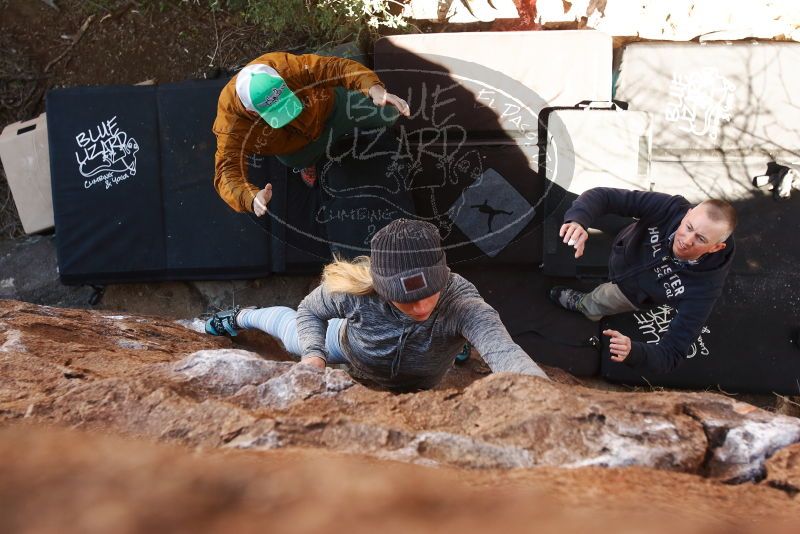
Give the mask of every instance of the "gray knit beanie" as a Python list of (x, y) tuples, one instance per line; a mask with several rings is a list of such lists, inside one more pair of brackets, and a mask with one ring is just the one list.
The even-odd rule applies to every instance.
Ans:
[(374, 235), (371, 241), (371, 273), (374, 287), (377, 293), (386, 300), (405, 303), (426, 298), (442, 290), (446, 285), (450, 271), (446, 264), (446, 259), (438, 229), (432, 224), (424, 221), (403, 219), (398, 219), (385, 226)]

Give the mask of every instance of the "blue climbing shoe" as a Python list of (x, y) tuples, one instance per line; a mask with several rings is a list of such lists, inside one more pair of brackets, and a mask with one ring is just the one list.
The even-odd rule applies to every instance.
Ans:
[(237, 333), (241, 329), (236, 322), (236, 317), (241, 308), (237, 306), (234, 308), (215, 313), (206, 321), (205, 328), (206, 333), (216, 336), (227, 336), (235, 337)]
[(455, 356), (455, 363), (463, 363), (469, 360), (471, 349), (472, 347), (470, 343), (466, 343), (463, 348), (462, 351)]

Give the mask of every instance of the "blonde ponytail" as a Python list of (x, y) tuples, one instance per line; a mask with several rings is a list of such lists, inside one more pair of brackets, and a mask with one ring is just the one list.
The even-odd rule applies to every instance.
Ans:
[(351, 261), (334, 258), (333, 262), (325, 267), (322, 274), (322, 283), (329, 292), (334, 293), (338, 292), (356, 295), (366, 295), (374, 293), (373, 282), (370, 271), (370, 258), (367, 256), (360, 256)]

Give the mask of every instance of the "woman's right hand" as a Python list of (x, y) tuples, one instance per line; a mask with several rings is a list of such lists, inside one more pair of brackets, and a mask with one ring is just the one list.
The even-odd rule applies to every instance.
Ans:
[(326, 365), (326, 361), (322, 358), (317, 356), (306, 356), (301, 359), (299, 363), (304, 365), (308, 365), (320, 369), (325, 369)]
[(263, 216), (267, 211), (267, 206), (271, 199), (272, 195), (272, 184), (267, 184), (264, 188), (258, 192), (254, 198), (253, 203), (253, 210), (256, 216), (259, 217)]
[(563, 238), (563, 243), (567, 244), (575, 248), (575, 258), (577, 259), (583, 255), (585, 243), (588, 239), (588, 233), (578, 222), (569, 222), (562, 225), (559, 232), (559, 236)]

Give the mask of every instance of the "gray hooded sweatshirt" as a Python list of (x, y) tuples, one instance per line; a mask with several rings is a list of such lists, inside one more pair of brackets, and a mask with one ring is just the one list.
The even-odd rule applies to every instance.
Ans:
[(476, 348), (493, 372), (512, 372), (548, 378), (544, 372), (511, 338), (495, 310), (483, 300), (474, 285), (459, 275), (451, 273), (437, 305), (429, 318), (423, 322), (416, 322), (376, 294), (359, 296), (343, 293), (331, 293), (322, 286), (318, 287), (299, 304), (297, 315), (297, 328), (302, 354), (326, 357), (325, 338), (328, 320), (334, 318), (346, 318), (347, 322), (341, 339), (343, 352), (355, 374), (391, 389), (400, 390), (428, 389), (437, 384), (452, 365), (456, 355), (467, 341)]

